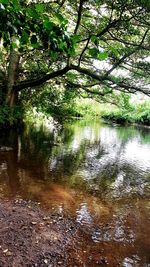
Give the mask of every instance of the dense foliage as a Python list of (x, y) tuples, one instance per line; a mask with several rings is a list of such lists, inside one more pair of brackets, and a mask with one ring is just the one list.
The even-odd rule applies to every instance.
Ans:
[(0, 104), (11, 108), (15, 105), (30, 104), (36, 106), (45, 112), (55, 113), (59, 116), (74, 111), (75, 98), (92, 98), (99, 102), (107, 102), (117, 105), (121, 92), (134, 93), (138, 92), (150, 95), (149, 79), (150, 55), (150, 35), (149, 31), (150, 21), (150, 6), (149, 1), (143, 0), (128, 0), (124, 1), (120, 0), (111, 0), (107, 1), (99, 0), (82, 0), (42, 1), (38, 0), (34, 1), (20, 0), (0, 0), (0, 37), (1, 41), (0, 52)]
[(116, 123), (122, 124), (131, 123), (135, 123), (139, 124), (148, 125), (150, 126), (150, 103), (147, 101), (139, 101), (142, 103), (131, 103), (131, 99), (130, 99), (129, 95), (125, 95), (123, 93), (120, 97), (120, 102), (117, 108), (111, 110), (106, 109), (106, 110), (102, 112), (101, 116), (106, 120), (112, 121)]

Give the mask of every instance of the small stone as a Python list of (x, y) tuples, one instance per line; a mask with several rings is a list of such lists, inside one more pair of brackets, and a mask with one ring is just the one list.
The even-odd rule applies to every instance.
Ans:
[(58, 263), (59, 265), (63, 263), (64, 262), (60, 261)]
[(52, 221), (48, 221), (47, 224), (53, 224), (53, 222)]
[(4, 252), (2, 253), (7, 253), (8, 251), (8, 249), (6, 249), (2, 251)]
[(44, 217), (43, 220), (45, 221), (49, 219), (49, 217)]
[(6, 254), (7, 256), (11, 256), (12, 254), (9, 250)]
[(36, 225), (38, 223), (36, 222), (33, 221), (32, 223), (31, 221), (32, 225)]
[(46, 259), (44, 259), (44, 263), (47, 264), (48, 264), (48, 260)]

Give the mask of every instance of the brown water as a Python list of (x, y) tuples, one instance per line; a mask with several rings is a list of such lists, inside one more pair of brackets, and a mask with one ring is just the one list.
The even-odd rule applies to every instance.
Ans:
[(82, 259), (81, 266), (117, 266), (130, 267), (134, 266), (145, 267), (150, 266), (150, 129), (102, 125), (98, 122), (87, 122), (81, 121), (70, 125), (66, 125), (63, 129), (57, 130), (52, 130), (42, 127), (28, 128), (23, 131), (0, 132), (0, 146), (11, 146), (14, 150), (7, 152), (0, 152), (0, 196), (6, 198), (17, 198), (28, 199), (39, 202), (46, 208), (72, 218), (77, 224), (80, 230), (76, 234), (76, 239), (71, 246)]

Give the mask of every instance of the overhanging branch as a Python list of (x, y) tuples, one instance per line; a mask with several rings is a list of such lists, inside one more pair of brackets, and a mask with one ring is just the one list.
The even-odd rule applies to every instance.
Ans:
[(61, 76), (65, 74), (69, 71), (69, 67), (67, 65), (66, 67), (60, 70), (58, 70), (54, 72), (47, 74), (42, 77), (38, 79), (33, 80), (29, 80), (21, 82), (20, 84), (14, 85), (14, 90), (19, 91), (20, 91), (27, 88), (32, 87), (34, 87), (39, 86), (43, 84), (47, 81), (54, 78)]

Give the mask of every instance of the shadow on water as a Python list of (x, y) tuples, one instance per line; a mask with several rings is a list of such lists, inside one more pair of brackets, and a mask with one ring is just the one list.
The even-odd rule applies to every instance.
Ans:
[(13, 150), (5, 152), (0, 150), (0, 193), (1, 197), (31, 199), (42, 203), (45, 208), (54, 210), (67, 216), (71, 216), (79, 226), (80, 232), (73, 244), (73, 246), (81, 256), (83, 261), (83, 266), (121, 266), (128, 267), (137, 266), (141, 267), (150, 266), (150, 204), (149, 200), (150, 192), (150, 130), (142, 128), (129, 127), (125, 127), (102, 125), (98, 122), (88, 122), (80, 121), (71, 125), (67, 125), (61, 129), (48, 129), (43, 126), (35, 128), (27, 128), (18, 132), (14, 131), (8, 132), (2, 132), (0, 138), (0, 146), (11, 146)]

